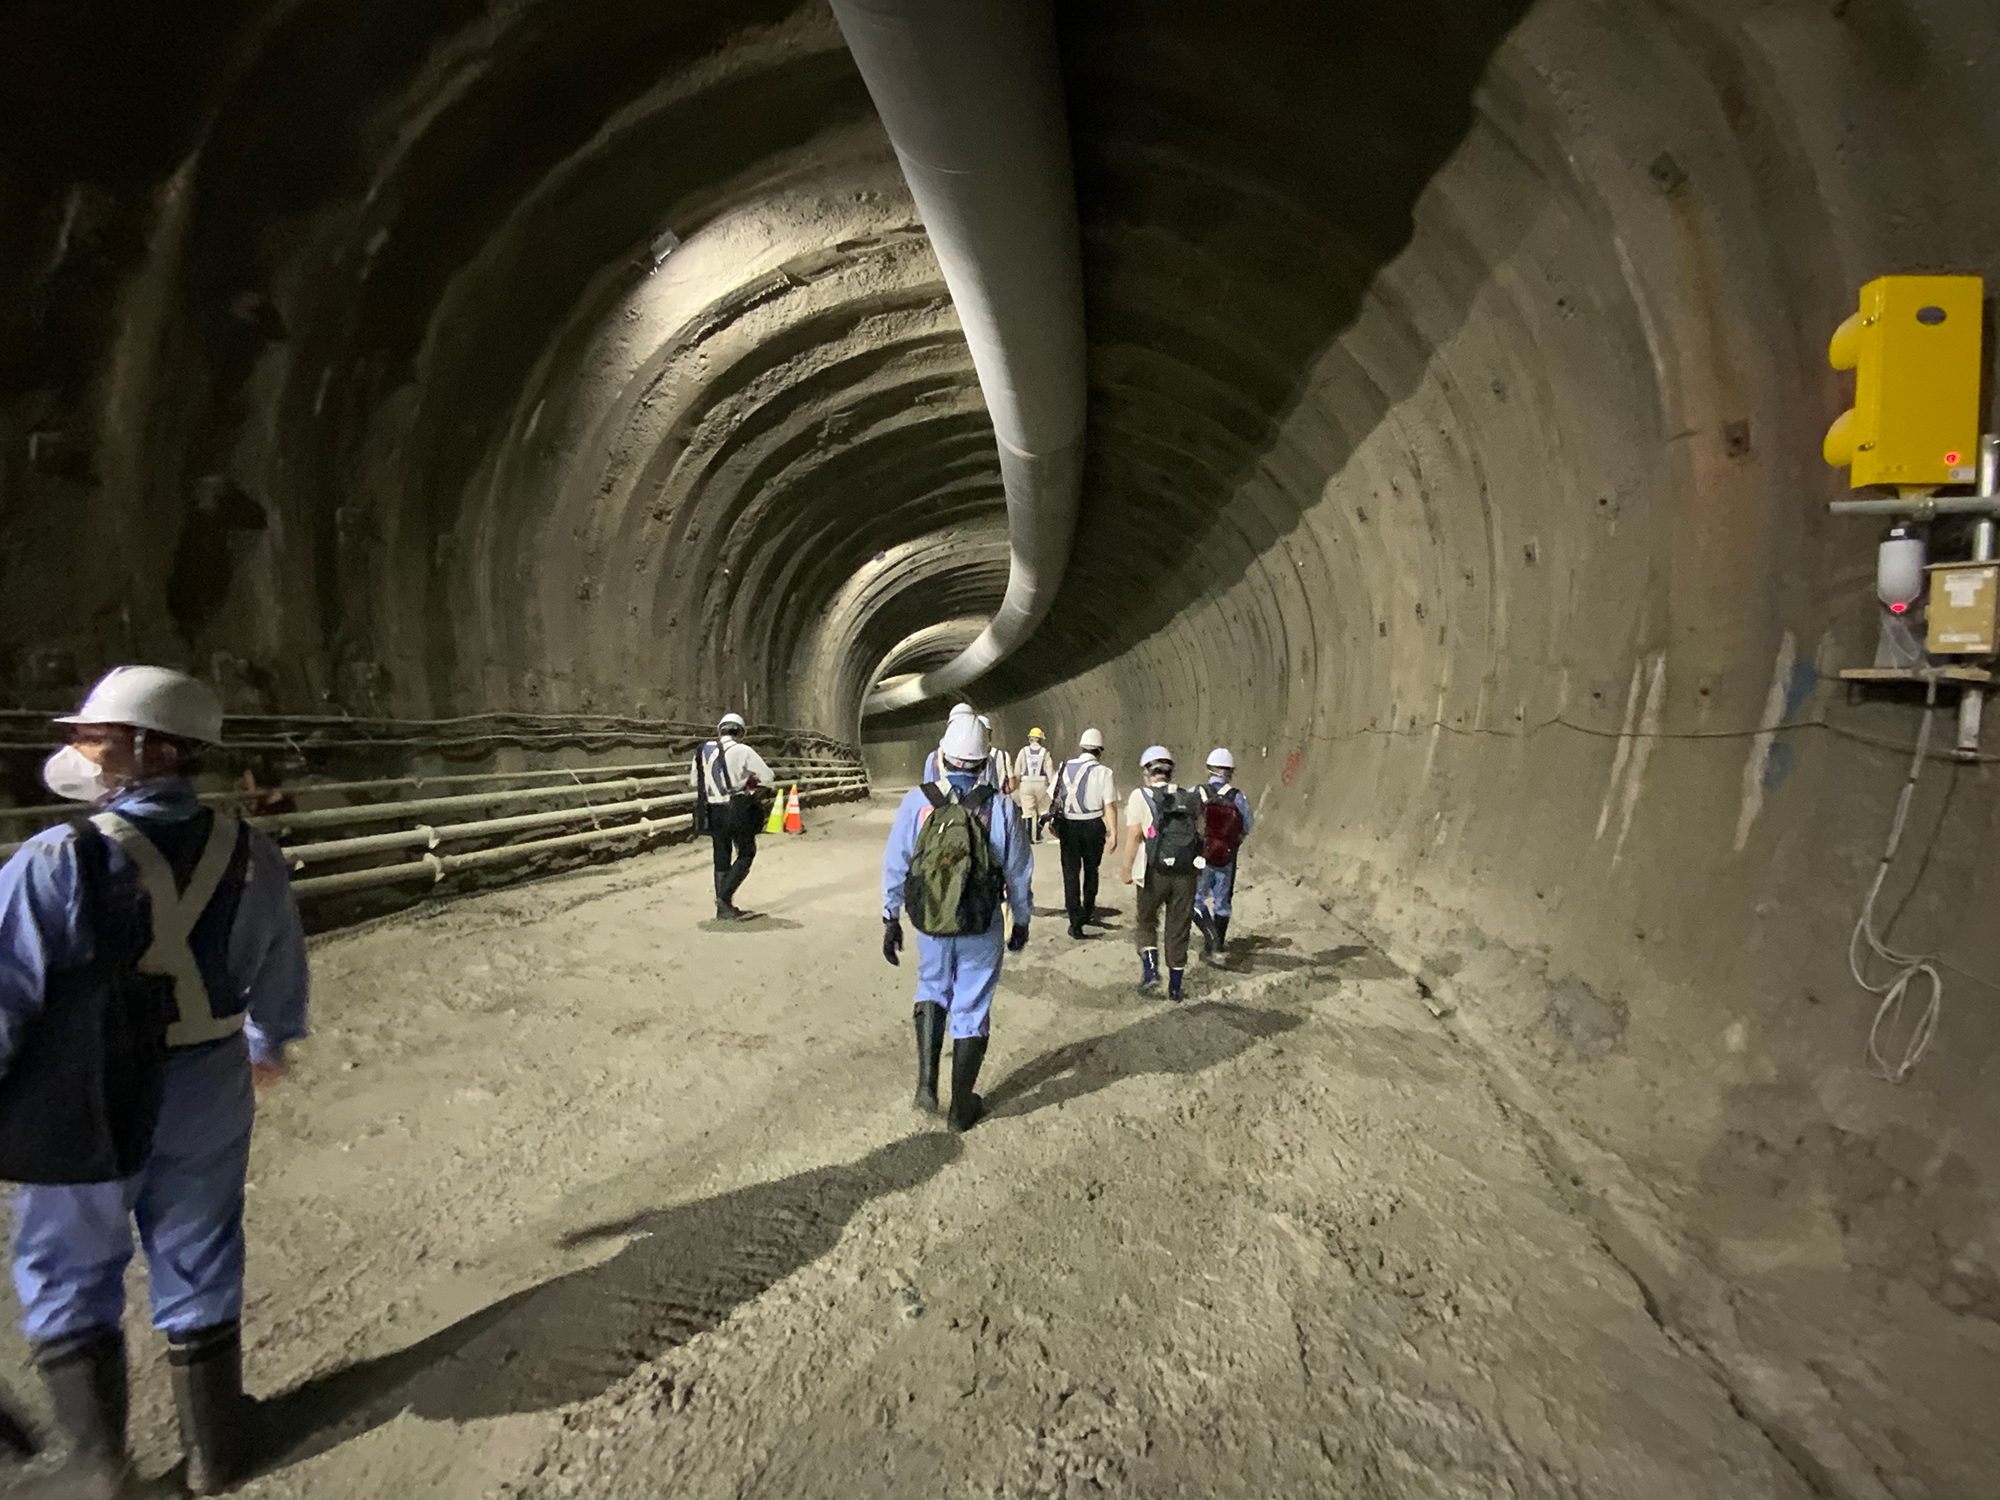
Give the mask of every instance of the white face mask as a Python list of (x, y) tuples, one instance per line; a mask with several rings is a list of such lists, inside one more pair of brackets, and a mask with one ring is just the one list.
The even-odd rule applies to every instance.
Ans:
[(67, 745), (56, 752), (44, 763), (43, 778), (45, 784), (55, 795), (66, 800), (93, 803), (108, 794), (113, 788), (104, 780), (101, 768), (89, 759), (74, 745)]

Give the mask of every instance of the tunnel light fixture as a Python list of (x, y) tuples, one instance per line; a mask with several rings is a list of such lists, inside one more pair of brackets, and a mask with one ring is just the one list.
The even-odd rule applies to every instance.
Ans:
[(656, 272), (676, 250), (681, 247), (682, 241), (672, 230), (664, 230), (653, 239), (650, 246), (651, 269)]
[(1879, 598), (1893, 613), (1902, 614), (1917, 600), (1923, 590), (1926, 553), (1924, 541), (1901, 525), (1894, 527), (1878, 547), (1877, 593)]
[(1879, 277), (1861, 289), (1858, 308), (1834, 332), (1827, 357), (1833, 369), (1854, 371), (1854, 404), (1830, 427), (1822, 447), (1827, 464), (1848, 469), (1850, 486), (1893, 485), (1902, 488), (1973, 483), (1976, 474), (1965, 458), (1977, 448), (1980, 386), (1984, 372), (1982, 316), (1983, 284), (1981, 277), (1955, 275), (1897, 275)]

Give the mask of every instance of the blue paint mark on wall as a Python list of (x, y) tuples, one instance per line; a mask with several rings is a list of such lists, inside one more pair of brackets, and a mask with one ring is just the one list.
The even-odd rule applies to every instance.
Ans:
[[(1820, 675), (1811, 660), (1802, 660), (1795, 663), (1786, 683), (1781, 723), (1791, 723), (1798, 719), (1805, 705), (1821, 681)], [(1761, 784), (1765, 790), (1774, 790), (1783, 785), (1796, 767), (1796, 754), (1787, 737), (1780, 736), (1772, 744), (1762, 769)]]
[(1781, 738), (1772, 743), (1765, 759), (1761, 774), (1761, 784), (1765, 790), (1772, 790), (1782, 785), (1789, 777), (1796, 763), (1792, 747)]
[(1815, 665), (1809, 660), (1801, 660), (1794, 663), (1787, 683), (1783, 717), (1783, 722), (1790, 722), (1796, 718), (1821, 680)]

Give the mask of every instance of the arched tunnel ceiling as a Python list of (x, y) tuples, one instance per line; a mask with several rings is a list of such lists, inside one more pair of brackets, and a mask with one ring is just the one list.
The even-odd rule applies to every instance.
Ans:
[[(1660, 1303), (1704, 1347), (1756, 1346), (1745, 1402), (1822, 1494), (1963, 1495), (1988, 1488), (2000, 1147), (1990, 1105), (2000, 1014), (1952, 977), (1941, 1044), (1898, 1090), (1859, 1069), (1871, 1002), (1854, 1001), (1843, 948), (1905, 768), (1912, 704), (1847, 704), (1823, 679), (1872, 652), (1870, 526), (1826, 518), (1819, 435), (1847, 399), (1822, 350), (1862, 282), (1886, 270), (2000, 271), (2000, 9), (1987, 0), (1433, 0), (1390, 4), (1058, 4), (1082, 238), (1091, 397), (1082, 516), (1071, 567), (1048, 623), (972, 692), (1008, 737), (1102, 726), (1122, 777), (1138, 745), (1232, 743), (1258, 811), (1257, 878), (1309, 883), (1429, 976), (1478, 979), (1482, 1025), (1592, 1139), (1633, 1167), (1682, 1267), (1713, 1267), (1729, 1293)], [(357, 0), (339, 11), (261, 0), (187, 8), (33, 0), (0, 12), (0, 688), (14, 705), (50, 708), (120, 658), (194, 665), (240, 709), (424, 713), (549, 707), (705, 717), (727, 708), (852, 739), (868, 683), (946, 660), (1002, 596), (1007, 538), (991, 432), (950, 302), (859, 77), (818, 4), (743, 0)], [(1954, 974), (1998, 975), (1990, 771), (1980, 762), (1925, 781), (1923, 863), (1898, 910), (1898, 942), (1948, 951)], [(878, 768), (907, 771), (936, 728), (935, 711), (878, 728)]]
[[(869, 673), (903, 637), (995, 605), (1004, 580), (986, 555), (927, 546), (831, 638), (825, 615), (881, 553), (1000, 514), (989, 426), (936, 264), (838, 34), (817, 5), (681, 6), (362, 8), (339, 38), (290, 7), (239, 6), (230, 25), (94, 45), (90, 22), (43, 10), (20, 30), (105, 117), (63, 119), (60, 87), (23, 99), (40, 153), (19, 163), (12, 192), (44, 242), (21, 265), (65, 316), (91, 293), (89, 261), (121, 248), (133, 275), (123, 322), (97, 331), (113, 379), (34, 391), (27, 420), (80, 428), (135, 514), (121, 532), (124, 571), (96, 603), (233, 666), (258, 696), (437, 711), (495, 704), (705, 711), (748, 694), (757, 713), (850, 732)], [(1512, 3), (1302, 23), (1284, 7), (1184, 7), (1166, 25), (1102, 6), (1061, 9), (1090, 299), (1092, 436), (1083, 527), (1063, 602), (1036, 642), (981, 691), (1014, 696), (1124, 651), (1286, 531), (1285, 502), (1247, 523), (1224, 517), (1231, 495), (1264, 459), (1315, 358), (1354, 317), (1373, 277), (1408, 239), (1412, 204), (1468, 128), (1475, 85), (1522, 7)], [(250, 498), (262, 530), (174, 514), (210, 475)], [(1364, 373), (1320, 461), (1334, 467), (1383, 399)], [(145, 118), (115, 114), (123, 71), (155, 83)], [(176, 436), (164, 444), (122, 430), (121, 399)], [(807, 702), (794, 686), (810, 677), (842, 685)], [(157, 543), (182, 554), (161, 579)]]
[[(88, 524), (67, 540), (18, 519), (22, 548), (75, 546), (116, 563), (63, 612), (33, 587), (16, 594), (9, 627), (97, 659), (109, 628), (223, 662), (250, 699), (437, 711), (500, 704), (709, 712), (726, 700), (849, 734), (868, 675), (904, 637), (995, 605), (992, 558), (931, 545), (855, 594), (877, 556), (1000, 514), (989, 428), (952, 311), (872, 110), (828, 16), (815, 4), (357, 6), (336, 37), (307, 9), (244, 2), (191, 29), (93, 7), (23, 6), (10, 22), (9, 273), (16, 283), (9, 423), (79, 457), (25, 475), (30, 497), (93, 498)], [(1766, 3), (1735, 33), (1706, 6), (1538, 8), (1526, 34), (1567, 35), (1574, 58), (1541, 57), (1514, 37), (1528, 0), (1318, 11), (1273, 4), (1059, 7), (1087, 276), (1091, 440), (1075, 562), (1049, 624), (977, 690), (985, 701), (1018, 699), (1129, 652), (1188, 609), (1274, 566), (1311, 580), (1314, 632), (1378, 640), (1414, 576), (1371, 562), (1368, 532), (1280, 558), (1332, 476), (1361, 477), (1395, 407), (1433, 375), (1438, 350), (1495, 338), (1437, 436), (1478, 485), (1524, 446), (1483, 436), (1503, 400), (1533, 404), (1535, 461), (1612, 435), (1565, 431), (1560, 398), (1580, 386), (1605, 393), (1621, 439), (1654, 442), (1684, 397), (1605, 183), (1609, 142), (1685, 173), (1646, 111), (1711, 98), (1727, 138), (1702, 137), (1781, 210), (1808, 140), (1781, 42), (1885, 75), (1927, 65), (1925, 21), (1889, 0), (1838, 9)], [(1566, 66), (1627, 81), (1614, 124), (1566, 92)], [(1735, 260), (1710, 269), (1721, 343), (1741, 303)], [(1298, 625), (1268, 607), (1241, 624), (1262, 660)], [(1433, 499), (1414, 450), (1368, 489)], [(1701, 253), (1798, 257), (1795, 247), (1722, 238)], [(1520, 254), (1523, 236), (1561, 218), (1561, 255)], [(1585, 326), (1591, 346), (1572, 367), (1563, 340)]]

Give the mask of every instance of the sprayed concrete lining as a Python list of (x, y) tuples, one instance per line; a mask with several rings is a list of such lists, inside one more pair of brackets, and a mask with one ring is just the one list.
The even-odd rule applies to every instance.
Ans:
[[(1830, 676), (1869, 655), (1872, 526), (1826, 520), (1818, 435), (1845, 402), (1822, 343), (1872, 274), (1922, 267), (2000, 274), (2000, 12), (1978, 0), (1423, 3), (1389, 7), (1060, 7), (1084, 252), (1091, 436), (1075, 561), (1048, 624), (972, 693), (1009, 738), (1103, 727), (1122, 775), (1143, 743), (1234, 747), (1271, 848), (1420, 972), (1563, 1138), (1670, 1323), (1732, 1370), (1736, 1392), (1829, 1494), (1960, 1496), (1988, 1484), (2000, 1373), (1999, 937), (1986, 919), (1997, 809), (1990, 766), (1932, 766), (1918, 792), (1910, 862), (1892, 878), (1896, 941), (1950, 957), (1940, 1043), (1900, 1087), (1862, 1065), (1871, 1002), (1846, 977), (1845, 941), (1900, 784), (1914, 705), (1846, 702)], [(697, 719), (728, 707), (852, 739), (873, 678), (945, 661), (996, 606), (1007, 577), (1000, 477), (974, 374), (935, 263), (830, 15), (793, 3), (357, 5), (337, 37), (309, 9), (239, 2), (199, 31), (139, 12), (113, 43), (60, 7), (23, 8), (5, 20), (0, 237), (0, 687), (17, 706), (53, 706), (113, 659), (194, 663), (243, 711), (611, 710)], [(937, 714), (869, 725), (878, 771), (906, 774)]]

